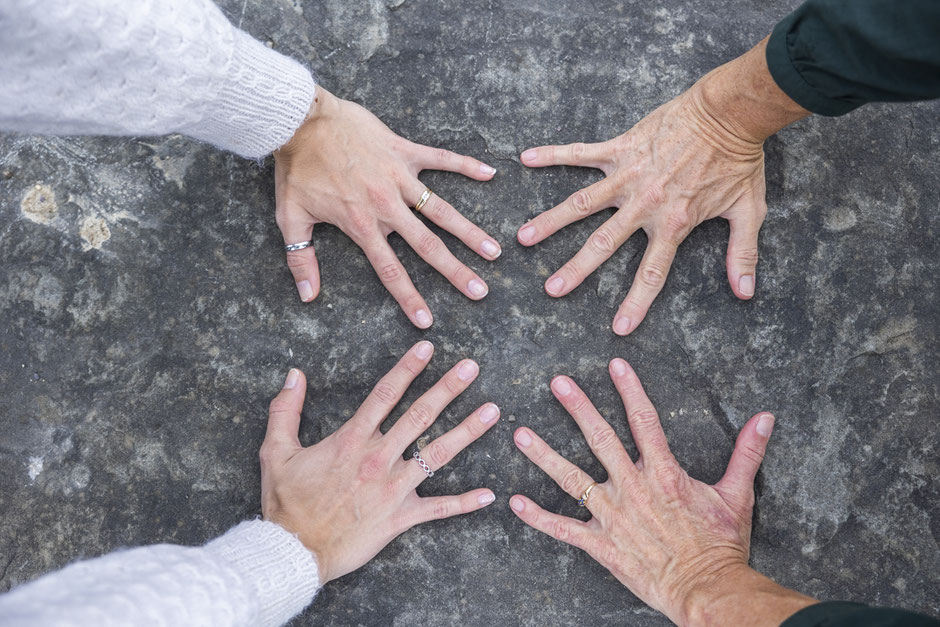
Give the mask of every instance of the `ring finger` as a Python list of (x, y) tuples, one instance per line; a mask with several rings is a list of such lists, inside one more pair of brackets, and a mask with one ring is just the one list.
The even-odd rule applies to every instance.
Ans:
[[(478, 254), (486, 259), (493, 260), (500, 256), (502, 251), (497, 241), (460, 213), (450, 204), (432, 192), (430, 197), (419, 212), (435, 224), (449, 232)], [(430, 189), (415, 178), (404, 194), (406, 203), (412, 207), (416, 206), (425, 190)]]
[[(436, 439), (419, 451), (419, 455), (427, 464), (434, 473), (447, 464), (459, 453), (470, 444), (479, 438), (498, 421), (500, 414), (499, 408), (493, 403), (487, 403), (476, 410), (459, 425)], [(414, 459), (406, 459), (405, 463), (412, 483), (412, 487), (416, 487), (429, 476)]]
[(584, 492), (595, 482), (588, 474), (556, 452), (536, 434), (530, 429), (523, 427), (516, 430), (514, 440), (518, 448), (534, 463), (547, 474), (568, 494), (574, 498), (580, 499)]
[(409, 212), (396, 230), (419, 255), (423, 259), (438, 271), (466, 296), (473, 300), (480, 300), (488, 294), (488, 286), (479, 276), (456, 258), (447, 248), (443, 241), (422, 223), (419, 219)]

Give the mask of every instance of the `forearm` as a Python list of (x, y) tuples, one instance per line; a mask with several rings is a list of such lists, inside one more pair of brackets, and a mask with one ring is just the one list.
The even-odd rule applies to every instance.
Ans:
[(201, 547), (158, 545), (116, 552), (102, 557), (76, 563), (23, 585), (0, 597), (0, 624), (35, 625), (60, 624), (65, 616), (71, 624), (96, 624), (101, 626), (139, 624), (279, 625), (286, 622), (310, 603), (319, 586), (317, 566), (312, 554), (294, 537), (282, 528), (270, 522), (252, 521), (240, 524), (219, 538)]
[(673, 619), (683, 625), (696, 626), (745, 625), (777, 627), (788, 618), (805, 607), (819, 602), (814, 599), (779, 585), (747, 566), (741, 566), (700, 582), (685, 598), (681, 608)]
[(308, 70), (233, 27), (211, 0), (170, 0), (135, 2), (116, 0), (15, 0), (0, 5), (0, 52), (5, 60), (0, 69), (0, 129), (27, 133), (68, 134), (147, 135), (182, 133), (250, 158), (260, 158), (284, 144), (302, 122), (313, 100), (315, 86)]

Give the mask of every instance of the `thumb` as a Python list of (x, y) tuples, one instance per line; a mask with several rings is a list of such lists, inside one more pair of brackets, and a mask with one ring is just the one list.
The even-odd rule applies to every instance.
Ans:
[(286, 246), (300, 248), (296, 250), (286, 250), (287, 264), (293, 276), (298, 293), (302, 301), (307, 302), (314, 300), (320, 292), (320, 277), (318, 263), (314, 248), (311, 243), (313, 225), (308, 221), (289, 217), (278, 223)]
[(732, 208), (731, 212), (726, 216), (730, 224), (730, 234), (727, 251), (726, 263), (728, 279), (732, 290), (739, 299), (747, 300), (753, 297), (756, 287), (756, 268), (758, 261), (758, 234), (767, 211), (766, 204), (762, 198), (739, 201), (739, 205)]
[(735, 446), (725, 473), (721, 480), (715, 485), (716, 489), (728, 503), (737, 509), (750, 513), (754, 500), (753, 484), (758, 470), (763, 460), (769, 438), (773, 428), (775, 419), (772, 414), (764, 412), (753, 416), (745, 425), (738, 435)]
[(287, 376), (283, 387), (276, 397), (270, 403), (267, 429), (262, 449), (279, 448), (286, 445), (292, 448), (299, 448), (300, 444), (298, 435), (301, 416), (306, 390), (306, 382), (305, 375), (297, 368), (290, 370)]

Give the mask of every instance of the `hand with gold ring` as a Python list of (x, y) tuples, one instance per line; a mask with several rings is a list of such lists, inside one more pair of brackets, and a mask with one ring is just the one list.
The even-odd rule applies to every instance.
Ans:
[(271, 402), (267, 432), (260, 451), (263, 517), (293, 532), (316, 557), (321, 585), (361, 567), (396, 537), (417, 524), (479, 510), (496, 500), (492, 491), (482, 488), (451, 496), (419, 497), (416, 488), (499, 421), (499, 407), (486, 402), (458, 425), (442, 434), (415, 454), (402, 455), (434, 423), (440, 413), (478, 377), (479, 367), (470, 359), (461, 360), (424, 394), (383, 434), (381, 426), (416, 377), (428, 365), (434, 346), (426, 341), (415, 344), (375, 386), (353, 417), (314, 446), (304, 447), (298, 438), (307, 380), (299, 370), (291, 370), (279, 395)]
[(421, 218), (427, 219), (455, 236), (484, 259), (494, 260), (501, 254), (500, 244), (418, 180), (421, 170), (432, 169), (455, 172), (479, 181), (490, 181), (495, 174), (495, 169), (473, 158), (417, 144), (401, 138), (362, 106), (337, 98), (320, 86), (309, 116), (287, 143), (275, 153), (276, 220), (287, 246), (287, 261), (302, 301), (313, 301), (320, 291), (320, 271), (311, 238), (315, 224), (328, 223), (337, 226), (363, 250), (382, 283), (417, 327), (426, 329), (434, 322), (432, 313), (386, 239), (395, 231), (424, 259), (470, 299), (480, 300), (489, 292), (485, 281), (455, 256)]
[(691, 479), (673, 457), (656, 412), (633, 369), (623, 359), (613, 359), (608, 370), (623, 401), (639, 459), (633, 462), (617, 435), (573, 380), (561, 375), (551, 383), (552, 392), (573, 417), (609, 477), (598, 484), (588, 474), (564, 458), (527, 427), (518, 428), (514, 437), (517, 447), (553, 479), (567, 494), (583, 503), (593, 516), (586, 522), (548, 512), (526, 496), (513, 495), (509, 506), (526, 524), (585, 551), (642, 600), (680, 625), (714, 624), (779, 624), (787, 617), (815, 600), (780, 586), (748, 567), (752, 509), (754, 505), (753, 481), (761, 463), (775, 419), (768, 413), (757, 414), (742, 427), (724, 477), (714, 486)]

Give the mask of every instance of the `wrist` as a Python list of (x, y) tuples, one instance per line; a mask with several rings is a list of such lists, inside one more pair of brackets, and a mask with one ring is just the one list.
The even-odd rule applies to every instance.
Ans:
[(745, 564), (735, 564), (711, 572), (697, 580), (681, 599), (674, 614), (669, 617), (680, 625), (692, 627), (735, 624), (778, 625), (797, 611), (816, 602), (816, 600), (779, 585)]
[(766, 37), (747, 53), (705, 75), (690, 90), (690, 95), (702, 113), (729, 134), (742, 141), (761, 145), (765, 139), (792, 123), (811, 114), (796, 103), (779, 88), (769, 72), (766, 59)]
[(296, 151), (298, 144), (302, 143), (303, 137), (311, 133), (315, 127), (326, 122), (334, 113), (339, 105), (339, 99), (321, 85), (317, 85), (315, 93), (306, 115), (289, 140), (280, 147), (274, 154), (275, 160), (283, 160), (289, 158)]

